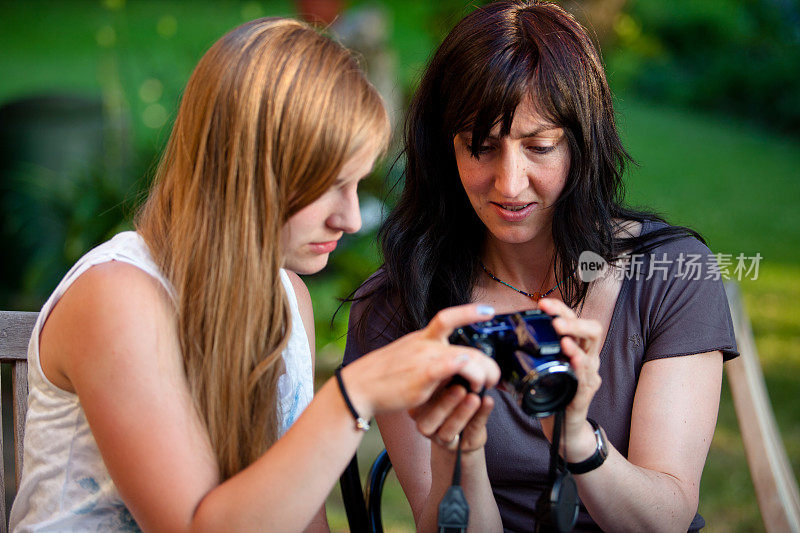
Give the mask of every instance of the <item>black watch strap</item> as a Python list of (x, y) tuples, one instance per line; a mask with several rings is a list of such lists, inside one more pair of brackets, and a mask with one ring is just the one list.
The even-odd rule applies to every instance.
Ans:
[(587, 417), (588, 421), (593, 428), (597, 444), (594, 454), (587, 459), (583, 461), (575, 463), (567, 463), (567, 468), (570, 473), (578, 475), (589, 472), (601, 466), (607, 457), (609, 452), (609, 446), (604, 432), (600, 426), (592, 419)]

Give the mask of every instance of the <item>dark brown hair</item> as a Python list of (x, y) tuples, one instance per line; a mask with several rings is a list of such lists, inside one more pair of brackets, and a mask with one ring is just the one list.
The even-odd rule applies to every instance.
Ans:
[(399, 200), (378, 233), (385, 261), (377, 286), (391, 291), (403, 329), (419, 329), (442, 307), (469, 302), (480, 270), (478, 262), (486, 231), (469, 202), (458, 175), (453, 146), (454, 135), (469, 130), (474, 155), (493, 127), (499, 123), (502, 136), (509, 132), (516, 109), (526, 96), (531, 98), (541, 116), (564, 129), (572, 162), (564, 190), (554, 206), (552, 231), (556, 250), (556, 275), (563, 300), (574, 307), (585, 298), (587, 287), (576, 273), (577, 260), (582, 250), (593, 250), (610, 261), (628, 247), (642, 253), (666, 239), (695, 233), (684, 228), (667, 228), (654, 234), (626, 239), (615, 237), (619, 220), (659, 219), (655, 214), (625, 209), (622, 176), (631, 159), (622, 144), (615, 123), (612, 98), (598, 52), (585, 29), (568, 13), (555, 4), (540, 1), (506, 0), (480, 7), (459, 22), (441, 44), (427, 68), (411, 104), (405, 128), (405, 183)]

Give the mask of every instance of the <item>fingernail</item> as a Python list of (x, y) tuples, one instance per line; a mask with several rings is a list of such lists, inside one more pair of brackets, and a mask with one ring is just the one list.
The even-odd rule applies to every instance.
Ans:
[(477, 310), (478, 313), (482, 315), (493, 315), (495, 314), (495, 310), (493, 306), (482, 304), (483, 305), (478, 305)]
[(461, 353), (463, 354), (459, 354), (456, 358), (456, 362), (459, 363), (467, 362), (470, 358), (469, 354), (465, 353)]

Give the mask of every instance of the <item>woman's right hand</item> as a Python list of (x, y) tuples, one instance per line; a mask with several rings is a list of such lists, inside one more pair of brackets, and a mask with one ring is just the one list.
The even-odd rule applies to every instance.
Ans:
[(425, 328), (406, 335), (389, 344), (362, 357), (342, 369), (342, 376), (352, 403), (362, 417), (368, 418), (378, 414), (415, 408), (425, 403), (457, 375), (463, 377), (474, 392), (495, 386), (501, 375), (495, 362), (477, 349), (449, 344), (448, 337), (455, 328), (475, 322), (489, 320), (495, 313), (491, 307), (475, 304), (468, 304), (441, 310)]

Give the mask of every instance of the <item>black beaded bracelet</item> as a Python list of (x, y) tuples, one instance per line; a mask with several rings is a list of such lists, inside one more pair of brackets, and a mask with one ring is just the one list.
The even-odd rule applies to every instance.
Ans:
[(355, 420), (355, 425), (356, 429), (366, 432), (371, 428), (369, 422), (360, 416), (355, 409), (348, 395), (341, 376), (342, 367), (336, 367), (335, 374), (338, 386), (344, 401), (347, 407)]

